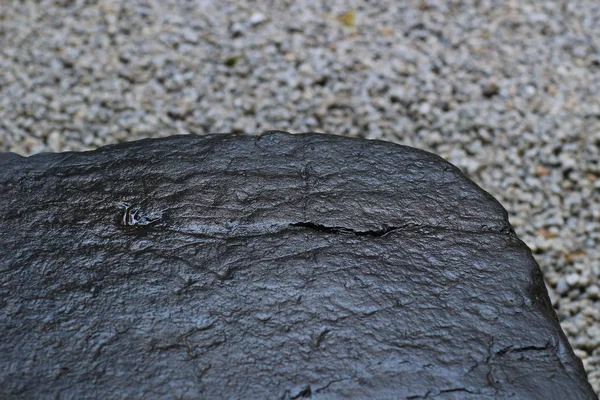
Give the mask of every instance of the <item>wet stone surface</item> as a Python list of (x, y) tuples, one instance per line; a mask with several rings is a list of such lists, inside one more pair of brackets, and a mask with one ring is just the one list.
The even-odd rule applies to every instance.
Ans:
[(26, 158), (11, 153), (0, 154), (0, 397), (4, 398), (231, 398), (408, 398), (494, 398), (595, 399), (579, 358), (574, 355), (553, 311), (538, 267), (529, 250), (516, 236), (501, 205), (452, 165), (430, 153), (389, 143), (315, 134), (290, 135), (279, 131), (258, 135), (181, 136), (109, 146), (92, 152), (41, 154)]

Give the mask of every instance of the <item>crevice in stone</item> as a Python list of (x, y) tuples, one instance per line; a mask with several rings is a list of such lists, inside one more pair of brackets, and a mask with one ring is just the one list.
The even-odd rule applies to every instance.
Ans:
[[(441, 226), (430, 226), (412, 223), (401, 226), (383, 226), (382, 228), (374, 230), (356, 230), (351, 228), (336, 226), (328, 226), (312, 222), (299, 222), (289, 224), (290, 227), (300, 227), (310, 229), (315, 231), (336, 234), (341, 234), (361, 236), (382, 237), (391, 232), (401, 230), (405, 231), (419, 229), (426, 231), (431, 229), (438, 230), (447, 230), (449, 229)], [(511, 236), (517, 236), (511, 226), (508, 223), (498, 228), (492, 226), (484, 225), (478, 230), (464, 229), (459, 231), (466, 233), (482, 233), (495, 232), (505, 234)]]
[(400, 227), (384, 227), (380, 229), (376, 230), (372, 230), (360, 231), (349, 228), (343, 227), (329, 227), (321, 224), (317, 224), (312, 222), (299, 222), (290, 224), (290, 226), (297, 227), (301, 227), (322, 232), (338, 234), (351, 234), (359, 236), (364, 236), (381, 237), (393, 231), (400, 229)]
[(500, 356), (504, 355), (508, 353), (521, 353), (531, 351), (542, 351), (547, 350), (550, 346), (551, 345), (547, 344), (543, 346), (534, 346), (536, 345), (520, 347), (513, 348), (515, 347), (510, 347), (499, 350), (499, 351), (495, 353)]
[(311, 397), (312, 395), (311, 385), (306, 385), (300, 392), (295, 395), (291, 396), (290, 399), (295, 400), (295, 399)]

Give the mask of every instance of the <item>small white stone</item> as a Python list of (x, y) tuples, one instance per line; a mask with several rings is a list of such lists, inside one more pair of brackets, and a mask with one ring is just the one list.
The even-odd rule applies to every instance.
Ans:
[(591, 285), (587, 288), (586, 292), (588, 297), (593, 300), (598, 299), (600, 298), (600, 287), (597, 285)]
[(578, 349), (574, 349), (574, 353), (582, 360), (587, 358), (588, 357), (588, 353), (582, 350)]
[(251, 25), (258, 25), (265, 21), (266, 19), (265, 15), (259, 12), (254, 12), (250, 17), (249, 21)]
[(60, 133), (56, 131), (53, 131), (48, 135), (47, 140), (47, 144), (50, 150), (54, 152), (59, 152), (61, 149), (61, 140)]
[(525, 88), (526, 95), (529, 97), (530, 97), (536, 94), (537, 89), (533, 86), (529, 85)]
[(578, 284), (580, 279), (580, 275), (576, 273), (571, 273), (566, 276), (566, 281), (568, 285), (572, 287)]
[(555, 289), (556, 293), (562, 296), (568, 293), (569, 287), (569, 286), (567, 283), (565, 278), (561, 278), (558, 282)]

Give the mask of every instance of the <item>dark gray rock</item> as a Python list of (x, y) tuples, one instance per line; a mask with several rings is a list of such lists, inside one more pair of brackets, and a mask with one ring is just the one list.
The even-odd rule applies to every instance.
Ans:
[(13, 154), (0, 154), (0, 398), (319, 398), (409, 399), (440, 398), (596, 399), (581, 364), (569, 346), (549, 302), (539, 268), (527, 247), (515, 236), (502, 206), (454, 167), (433, 154), (388, 143), (314, 134), (292, 135), (272, 131), (257, 137), (237, 135), (185, 136), (128, 143), (83, 153), (40, 154), (26, 159)]

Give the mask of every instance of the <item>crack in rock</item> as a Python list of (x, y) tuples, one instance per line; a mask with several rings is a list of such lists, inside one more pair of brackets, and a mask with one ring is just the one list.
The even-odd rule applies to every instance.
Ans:
[(322, 232), (338, 234), (353, 234), (359, 236), (363, 236), (382, 237), (391, 232), (400, 229), (400, 227), (384, 227), (380, 229), (376, 230), (372, 230), (360, 231), (349, 228), (343, 227), (330, 227), (320, 224), (309, 222), (299, 222), (290, 224), (290, 226), (297, 227), (301, 227)]
[[(446, 231), (450, 229), (439, 226), (431, 226), (418, 223), (411, 223), (401, 226), (385, 226), (379, 229), (362, 231), (340, 226), (328, 226), (312, 222), (298, 222), (289, 224), (290, 227), (300, 227), (310, 229), (315, 231), (336, 234), (341, 234), (361, 236), (382, 237), (391, 232), (402, 230), (419, 229), (424, 231), (430, 229)], [(480, 229), (470, 230), (472, 229), (455, 229), (458, 231), (465, 233), (483, 233), (494, 232), (506, 234), (510, 236), (515, 236), (514, 229), (507, 223), (499, 227), (495, 227), (486, 225), (482, 225)]]

